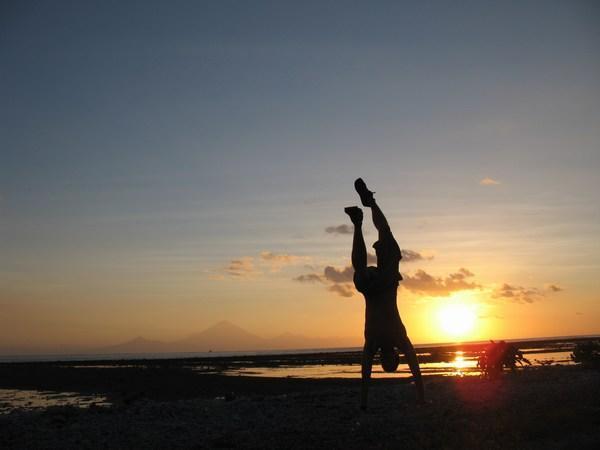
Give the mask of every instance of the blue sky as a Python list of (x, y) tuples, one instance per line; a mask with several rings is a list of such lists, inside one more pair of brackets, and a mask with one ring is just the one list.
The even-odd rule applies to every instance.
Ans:
[[(232, 260), (265, 252), (303, 257), (318, 271), (325, 265), (346, 266), (350, 243), (348, 237), (324, 233), (325, 227), (345, 223), (341, 208), (356, 201), (351, 181), (361, 175), (373, 186), (404, 247), (436, 253), (428, 269), (442, 276), (464, 265), (492, 284), (567, 284), (590, 317), (599, 317), (592, 304), (597, 298), (600, 168), (600, 8), (593, 2), (229, 2), (7, 2), (0, 9), (0, 150), (0, 272), (1, 314), (26, 328), (42, 329), (37, 339), (74, 342), (81, 331), (94, 328), (94, 342), (120, 339), (131, 333), (172, 337), (232, 315), (243, 327), (271, 330), (270, 320), (246, 319), (255, 301), (239, 294), (253, 290), (236, 281), (210, 279)], [(176, 313), (166, 325), (158, 319), (115, 325), (107, 335), (99, 323), (80, 322), (81, 312), (120, 304), (124, 317), (139, 309), (161, 311), (166, 301), (181, 313), (198, 317), (181, 328)], [(319, 296), (322, 289), (302, 287), (289, 281), (303, 269), (299, 266), (254, 282), (256, 296)], [(305, 327), (292, 323), (294, 331), (318, 336), (323, 317), (340, 308), (339, 299), (330, 294), (313, 305)], [(264, 309), (283, 308), (273, 332), (288, 329), (298, 305), (278, 306), (274, 298)], [(354, 312), (347, 328), (331, 329), (331, 334), (347, 335), (360, 321), (360, 301), (341, 307), (343, 313)], [(501, 184), (482, 186), (479, 182), (488, 176)], [(74, 329), (59, 337), (56, 329)]]

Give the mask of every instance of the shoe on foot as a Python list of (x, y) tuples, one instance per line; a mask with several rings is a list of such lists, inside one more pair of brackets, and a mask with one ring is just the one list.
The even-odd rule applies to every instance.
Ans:
[(360, 197), (363, 206), (369, 207), (373, 204), (374, 200), (373, 196), (374, 192), (369, 191), (365, 183), (361, 178), (357, 178), (354, 183), (355, 188)]
[(353, 224), (361, 224), (363, 219), (363, 213), (361, 209), (359, 207), (355, 206), (350, 206), (352, 207), (346, 207), (344, 210), (345, 213), (349, 215), (351, 220)]

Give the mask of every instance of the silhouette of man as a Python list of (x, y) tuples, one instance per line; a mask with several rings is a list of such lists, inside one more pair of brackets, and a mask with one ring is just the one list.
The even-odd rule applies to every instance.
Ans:
[(371, 208), (373, 222), (378, 232), (378, 241), (373, 244), (377, 259), (377, 267), (367, 266), (367, 252), (362, 230), (363, 211), (357, 206), (345, 207), (345, 212), (349, 215), (354, 227), (352, 255), (352, 264), (355, 271), (354, 283), (358, 291), (364, 295), (366, 303), (365, 326), (364, 334), (365, 340), (362, 359), (361, 408), (366, 409), (369, 383), (374, 355), (379, 349), (382, 368), (387, 372), (394, 372), (399, 364), (398, 350), (403, 352), (407, 360), (415, 382), (419, 402), (424, 402), (424, 389), (417, 356), (400, 317), (397, 306), (397, 288), (402, 277), (399, 273), (399, 263), (402, 257), (400, 249), (392, 233), (385, 217), (363, 180), (360, 178), (355, 181), (355, 188), (359, 195), (363, 206)]

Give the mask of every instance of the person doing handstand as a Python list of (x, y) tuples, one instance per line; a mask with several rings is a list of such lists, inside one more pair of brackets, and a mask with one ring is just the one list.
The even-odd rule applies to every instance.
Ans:
[(355, 188), (359, 195), (363, 206), (371, 208), (373, 222), (378, 232), (378, 241), (373, 244), (377, 260), (377, 267), (367, 266), (367, 252), (362, 230), (363, 211), (357, 206), (345, 207), (345, 212), (349, 215), (354, 227), (352, 255), (352, 263), (354, 270), (354, 282), (356, 289), (364, 295), (366, 304), (364, 337), (365, 341), (362, 358), (361, 408), (366, 410), (369, 383), (374, 355), (379, 349), (382, 368), (387, 372), (395, 372), (399, 363), (398, 349), (404, 353), (413, 376), (417, 391), (417, 400), (424, 403), (424, 389), (419, 365), (414, 348), (408, 337), (405, 327), (401, 321), (397, 306), (397, 288), (402, 277), (399, 273), (399, 263), (402, 257), (400, 249), (392, 233), (385, 217), (363, 180), (359, 177), (355, 182)]

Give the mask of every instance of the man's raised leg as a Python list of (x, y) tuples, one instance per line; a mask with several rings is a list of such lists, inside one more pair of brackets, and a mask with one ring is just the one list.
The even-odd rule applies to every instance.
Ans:
[(371, 207), (372, 217), (373, 223), (376, 228), (380, 234), (390, 229), (389, 225), (386, 218), (374, 199), (373, 199)]
[(378, 231), (379, 237), (378, 235), (379, 242), (385, 245), (391, 251), (395, 253), (399, 253), (400, 249), (390, 229), (389, 225), (385, 216), (376, 202), (373, 196), (374, 192), (370, 191), (362, 179), (358, 178), (355, 182), (355, 188), (361, 199), (362, 204), (367, 207), (371, 208), (373, 224)]
[(351, 207), (347, 207), (344, 211), (349, 215), (354, 226), (353, 243), (351, 259), (354, 270), (358, 273), (362, 273), (366, 271), (367, 265), (367, 255), (366, 246), (362, 231), (362, 226), (363, 214), (361, 209), (355, 206)]
[(355, 188), (361, 199), (362, 205), (371, 208), (372, 212), (372, 217), (374, 225), (379, 232), (389, 229), (389, 225), (386, 218), (377, 204), (373, 196), (374, 192), (370, 191), (362, 179), (358, 178), (355, 182)]

